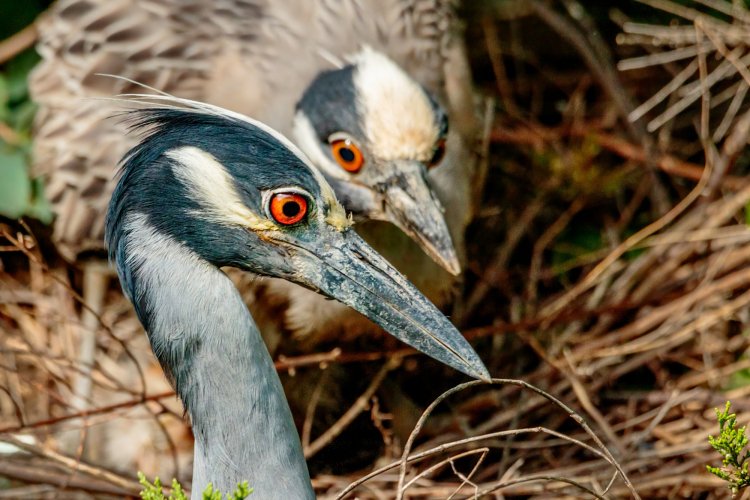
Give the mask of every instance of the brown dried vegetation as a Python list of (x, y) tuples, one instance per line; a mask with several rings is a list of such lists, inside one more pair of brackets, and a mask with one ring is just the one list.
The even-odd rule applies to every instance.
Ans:
[[(489, 385), (474, 383), (437, 400), (441, 403), (419, 418), (434, 398), (463, 379), (404, 348), (377, 350), (378, 344), (338, 345), (317, 353), (287, 353), (276, 360), (290, 392), (309, 394), (306, 407), (295, 409), (320, 498), (354, 498), (345, 488), (357, 479), (357, 498), (584, 498), (726, 498), (726, 485), (705, 471), (705, 464), (719, 462), (706, 437), (717, 430), (712, 410), (730, 399), (742, 425), (750, 419), (750, 254), (748, 157), (744, 154), (750, 118), (744, 98), (750, 83), (750, 13), (722, 0), (697, 0), (687, 7), (665, 0), (643, 0), (656, 11), (636, 9), (636, 14), (657, 20), (635, 23), (626, 7), (595, 16), (576, 0), (554, 4), (535, 0), (467, 4), (467, 41), (479, 88), (495, 100), (494, 120), (487, 128), (489, 174), (482, 212), (469, 232), (470, 262), (464, 294), (452, 313), (495, 376), (523, 380)], [(108, 295), (97, 340), (93, 409), (81, 413), (71, 402), (71, 384), (82, 368), (72, 363), (83, 303), (77, 295), (79, 272), (62, 265), (46, 247), (44, 230), (8, 220), (0, 228), (0, 442), (18, 447), (18, 454), (0, 450), (0, 497), (46, 498), (137, 495), (135, 471), (187, 478), (191, 442), (181, 409), (163, 378), (127, 302), (113, 285)], [(98, 442), (119, 428), (128, 441)], [(621, 28), (617, 46), (607, 43)], [(619, 74), (612, 60), (623, 55)]]

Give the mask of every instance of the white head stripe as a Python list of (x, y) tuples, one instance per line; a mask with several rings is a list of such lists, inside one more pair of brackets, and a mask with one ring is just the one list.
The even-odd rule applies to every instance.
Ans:
[(385, 160), (408, 159), (427, 161), (431, 158), (440, 133), (432, 104), (423, 88), (388, 57), (381, 53), (366, 47), (355, 57), (356, 69), (354, 80), (362, 110), (365, 131), (371, 151), (378, 157)]
[(166, 156), (178, 162), (181, 166), (173, 169), (175, 175), (193, 195), (202, 207), (202, 211), (218, 221), (242, 226), (257, 230), (270, 230), (277, 227), (268, 219), (260, 217), (248, 208), (242, 201), (228, 172), (212, 155), (198, 148), (190, 146), (186, 146), (167, 151)]

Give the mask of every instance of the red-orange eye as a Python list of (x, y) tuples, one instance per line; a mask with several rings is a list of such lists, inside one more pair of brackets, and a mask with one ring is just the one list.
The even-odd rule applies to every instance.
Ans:
[(443, 138), (437, 141), (433, 156), (427, 164), (428, 168), (434, 167), (440, 164), (445, 155), (446, 147), (446, 140)]
[(269, 211), (273, 218), (279, 223), (285, 225), (292, 225), (302, 220), (307, 213), (308, 205), (306, 198), (300, 194), (294, 193), (276, 193), (271, 197)]
[(364, 158), (362, 153), (358, 147), (349, 139), (339, 139), (331, 142), (331, 148), (333, 156), (343, 169), (351, 173), (356, 173), (360, 171), (364, 163)]

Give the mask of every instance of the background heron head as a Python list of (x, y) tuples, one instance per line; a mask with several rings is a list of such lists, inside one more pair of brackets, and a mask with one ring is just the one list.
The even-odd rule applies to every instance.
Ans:
[[(151, 315), (148, 290), (139, 289), (139, 266), (134, 256), (144, 258), (130, 242), (131, 231), (148, 228), (150, 239), (165, 238), (177, 243), (197, 259), (219, 266), (233, 266), (262, 275), (287, 279), (351, 306), (400, 339), (427, 354), (473, 377), (488, 378), (486, 370), (473, 349), (438, 309), (351, 229), (351, 222), (325, 179), (291, 143), (264, 125), (214, 107), (196, 104), (197, 109), (156, 108), (133, 112), (134, 128), (146, 132), (142, 140), (125, 158), (108, 213), (107, 242), (123, 284), (147, 330)], [(168, 256), (163, 256), (163, 266), (169, 266)]]
[(326, 176), (344, 205), (355, 217), (392, 222), (411, 237), (437, 262), (454, 275), (460, 273), (460, 266), (440, 202), (430, 187), (428, 169), (439, 168), (444, 156), (448, 125), (447, 115), (434, 97), (385, 55), (366, 47), (348, 66), (321, 73), (309, 86), (298, 103), (294, 126), (294, 133), (298, 144)]

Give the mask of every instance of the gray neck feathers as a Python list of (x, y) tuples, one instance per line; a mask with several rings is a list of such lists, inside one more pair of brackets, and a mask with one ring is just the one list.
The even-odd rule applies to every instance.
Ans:
[(183, 245), (153, 230), (143, 215), (131, 215), (126, 226), (126, 266), (133, 274), (132, 301), (146, 306), (148, 335), (154, 352), (168, 373), (190, 416), (196, 441), (195, 445), (192, 498), (199, 498), (208, 481), (224, 492), (231, 492), (240, 481), (247, 480), (254, 491), (252, 499), (301, 499), (314, 498), (308, 473), (295, 427), (279, 378), (257, 328), (233, 284), (221, 271), (204, 261)]

